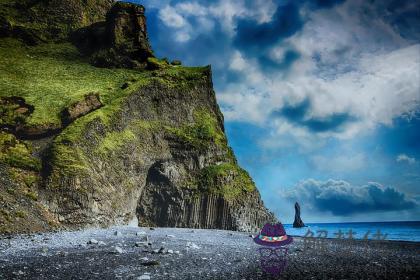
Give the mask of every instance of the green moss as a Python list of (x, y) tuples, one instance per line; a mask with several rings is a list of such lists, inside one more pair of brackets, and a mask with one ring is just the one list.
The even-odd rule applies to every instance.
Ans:
[(170, 127), (166, 126), (167, 131), (168, 131), (184, 142), (199, 149), (206, 149), (209, 145), (214, 144), (221, 146), (226, 146), (227, 142), (224, 134), (221, 130), (218, 124), (217, 120), (213, 115), (208, 112), (204, 110), (197, 110), (194, 115), (194, 124), (189, 125), (185, 125), (179, 128)]
[(198, 175), (197, 185), (200, 192), (206, 193), (217, 194), (231, 200), (240, 197), (241, 194), (253, 191), (255, 186), (251, 178), (247, 172), (235, 164), (229, 163), (223, 163), (218, 165), (213, 165), (203, 168)]
[(38, 199), (38, 194), (34, 192), (30, 191), (26, 193), (26, 196), (34, 201), (37, 201)]
[(149, 69), (153, 70), (162, 69), (168, 68), (169, 66), (168, 60), (164, 58), (165, 59), (160, 59), (153, 57), (149, 57), (147, 60), (147, 64)]
[(61, 142), (60, 136), (54, 140), (54, 144), (51, 150), (51, 160), (53, 164), (55, 170), (58, 170), (61, 174), (65, 175), (78, 174), (84, 174), (89, 170), (87, 158), (81, 148), (76, 145), (69, 144)]
[(97, 68), (92, 66), (82, 58), (76, 48), (69, 44), (45, 44), (33, 47), (24, 46), (18, 40), (10, 39), (0, 39), (0, 96), (17, 96), (25, 98), (26, 102), (34, 106), (35, 110), (27, 120), (28, 124), (33, 125), (52, 124), (56, 126), (61, 126), (60, 114), (63, 109), (76, 102), (82, 100), (88, 92), (99, 92), (101, 100), (107, 105), (115, 99), (125, 94), (120, 87), (124, 82), (135, 78), (140, 82), (149, 73), (142, 73), (126, 69), (113, 69)]
[(38, 171), (41, 169), (41, 164), (40, 160), (32, 156), (31, 150), (31, 146), (27, 143), (17, 140), (14, 135), (2, 132), (0, 132), (0, 161), (4, 162), (8, 164), (13, 167), (21, 168), (26, 169)]
[(127, 143), (132, 141), (136, 139), (135, 135), (131, 130), (127, 129), (119, 132), (108, 132), (99, 145), (97, 149), (98, 153), (106, 153), (119, 150), (119, 149), (123, 148), (126, 144)]
[(27, 216), (25, 212), (21, 211), (17, 211), (15, 214), (16, 217), (21, 218), (25, 218)]
[(198, 83), (203, 82), (207, 82), (209, 78), (210, 69), (208, 66), (204, 67), (187, 67), (178, 66), (174, 67), (168, 67), (152, 72), (153, 76), (161, 82), (170, 88), (175, 88), (183, 90), (188, 90), (197, 86)]

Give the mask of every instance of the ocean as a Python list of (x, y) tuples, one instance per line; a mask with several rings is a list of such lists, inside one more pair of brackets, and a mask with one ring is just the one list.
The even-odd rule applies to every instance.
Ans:
[(341, 237), (348, 238), (350, 229), (352, 231), (353, 238), (358, 239), (363, 239), (365, 238), (374, 240), (375, 239), (395, 240), (408, 241), (415, 241), (420, 242), (420, 221), (405, 221), (401, 222), (362, 222), (340, 223), (308, 223), (306, 228), (293, 228), (291, 224), (284, 224), (287, 235), (304, 236), (308, 234), (308, 230), (314, 233), (314, 237), (322, 236), (320, 237), (338, 238), (340, 229), (342, 233)]

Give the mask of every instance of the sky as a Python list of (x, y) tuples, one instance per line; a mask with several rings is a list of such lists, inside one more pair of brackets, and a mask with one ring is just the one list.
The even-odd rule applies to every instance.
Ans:
[(293, 223), (295, 201), (300, 202), (303, 222), (333, 222), (419, 220), (420, 214), (420, 2), (408, 0), (277, 0), (201, 0), (143, 0), (135, 2), (145, 5), (150, 42), (157, 56), (181, 60), (185, 66), (211, 65), (218, 102), (224, 115), (227, 136), (241, 166), (248, 171), (254, 180), (266, 205), (284, 223)]

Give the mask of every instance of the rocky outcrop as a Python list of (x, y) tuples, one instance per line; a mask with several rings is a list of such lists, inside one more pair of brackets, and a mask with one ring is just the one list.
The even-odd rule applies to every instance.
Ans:
[[(32, 204), (39, 208), (39, 216), (24, 215), (38, 220), (40, 230), (57, 225), (66, 228), (80, 228), (92, 226), (107, 226), (126, 223), (136, 218), (140, 225), (201, 228), (216, 228), (251, 231), (263, 226), (267, 222), (276, 222), (275, 216), (265, 208), (258, 191), (248, 173), (239, 166), (225, 136), (223, 117), (216, 100), (210, 67), (185, 67), (154, 58), (148, 42), (143, 7), (132, 4), (117, 2), (107, 14), (105, 23), (100, 21), (75, 33), (73, 40), (86, 39), (85, 43), (77, 45), (84, 55), (90, 55), (93, 60), (105, 52), (106, 63), (99, 66), (133, 68), (137, 70), (117, 69), (99, 69), (85, 63), (86, 59), (73, 48), (66, 47), (48, 57), (49, 60), (77, 58), (76, 68), (98, 74), (105, 78), (112, 76), (108, 81), (94, 79), (93, 85), (109, 82), (108, 92), (90, 93), (71, 103), (59, 102), (57, 128), (48, 127), (49, 119), (42, 121), (42, 114), (38, 114), (37, 122), (27, 122), (40, 107), (29, 105), (19, 99), (16, 104), (6, 99), (4, 118), (16, 132), (0, 131), (0, 158), (6, 162), (3, 174), (20, 174), (20, 181), (9, 179), (21, 186), (19, 195), (11, 194), (10, 206), (22, 196), (34, 197)], [(12, 231), (30, 227), (31, 221), (21, 217), (22, 226)], [(8, 190), (0, 187), (0, 200), (9, 197)], [(16, 221), (8, 218), (0, 211), (0, 218), (13, 225)], [(34, 94), (42, 93), (39, 86)], [(36, 102), (45, 97), (37, 95)], [(0, 225), (0, 232), (7, 228)], [(111, 73), (121, 76), (115, 78)], [(29, 205), (26, 212), (31, 212)]]
[[(246, 231), (255, 231), (268, 221), (275, 221), (274, 217), (268, 213), (261, 200), (258, 191), (255, 189), (248, 193), (240, 194), (245, 195), (245, 199), (239, 198), (229, 199), (220, 194), (204, 193), (197, 194), (192, 191), (187, 189), (182, 185), (184, 173), (189, 166), (176, 164), (171, 161), (157, 162), (149, 169), (144, 190), (140, 197), (137, 209), (137, 213), (141, 224), (145, 226), (162, 226), (177, 227), (200, 228), (213, 228)], [(232, 183), (232, 178), (227, 178), (226, 184)], [(200, 169), (200, 163), (196, 168)]]
[(145, 8), (140, 5), (135, 5), (123, 2), (117, 2), (106, 15), (106, 21), (93, 24), (74, 33), (72, 37), (73, 42), (79, 47), (81, 51), (91, 56), (91, 61), (93, 65), (101, 67), (115, 67), (144, 69), (147, 65), (147, 59), (153, 56), (153, 52), (149, 44), (146, 25)]
[(301, 216), (300, 210), (300, 206), (297, 201), (294, 206), (295, 208), (295, 218), (293, 223), (293, 227), (295, 228), (306, 227), (301, 219), (300, 214)]
[(103, 106), (99, 98), (99, 94), (97, 93), (90, 93), (85, 96), (84, 99), (73, 104), (67, 108), (62, 112), (62, 122), (64, 126), (67, 125), (76, 119), (89, 113)]
[(30, 45), (35, 45), (43, 42), (60, 41), (67, 40), (69, 34), (79, 28), (90, 25), (96, 22), (104, 20), (106, 13), (115, 1), (113, 0), (90, 0), (86, 1), (72, 0), (24, 0), (14, 1), (2, 1), (0, 12), (0, 37), (13, 37), (18, 38)]

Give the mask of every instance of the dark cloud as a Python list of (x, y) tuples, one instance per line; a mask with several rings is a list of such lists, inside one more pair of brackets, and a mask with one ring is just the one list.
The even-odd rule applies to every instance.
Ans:
[(418, 1), (406, 0), (394, 0), (390, 1), (385, 1), (385, 10), (381, 13), (384, 15), (384, 19), (403, 37), (409, 40), (418, 41), (420, 40), (420, 6)]
[(283, 118), (287, 120), (292, 123), (305, 127), (309, 130), (313, 132), (338, 131), (341, 129), (348, 123), (355, 121), (355, 117), (346, 112), (340, 113), (334, 113), (329, 115), (325, 117), (316, 117), (310, 116), (311, 108), (311, 101), (308, 99), (306, 99), (301, 102), (297, 104), (291, 105), (287, 104), (280, 109), (275, 111), (272, 113), (273, 117), (278, 117)]
[(258, 21), (247, 19), (241, 19), (237, 21), (236, 36), (234, 39), (234, 44), (237, 48), (253, 55), (260, 54), (265, 49), (269, 47), (283, 39), (291, 36), (301, 29), (303, 26), (303, 21), (299, 14), (299, 7), (291, 1), (285, 5), (279, 5), (271, 21), (266, 23), (258, 24)]
[(310, 0), (306, 2), (308, 2), (312, 8), (329, 8), (334, 6), (335, 5), (340, 4), (346, 1), (344, 0)]
[(306, 180), (297, 185), (294, 190), (284, 195), (292, 201), (299, 201), (305, 207), (313, 209), (322, 212), (330, 212), (334, 215), (347, 216), (358, 213), (363, 213), (381, 211), (391, 211), (410, 210), (419, 206), (416, 202), (407, 198), (405, 194), (391, 187), (385, 187), (377, 183), (372, 183), (362, 186), (354, 186), (345, 181), (330, 180), (323, 182), (312, 180)]

